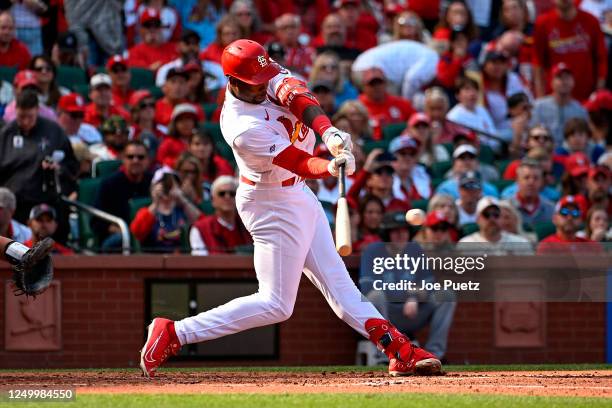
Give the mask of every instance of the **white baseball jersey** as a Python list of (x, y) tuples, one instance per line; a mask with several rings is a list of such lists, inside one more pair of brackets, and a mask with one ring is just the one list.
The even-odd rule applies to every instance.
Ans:
[(312, 155), (315, 146), (316, 138), (314, 131), (305, 125), (287, 108), (279, 105), (274, 102), (277, 90), (283, 79), (292, 75), (285, 69), (269, 81), (267, 92), (268, 96), (262, 104), (252, 104), (241, 101), (231, 93), (228, 85), (225, 95), (225, 101), (220, 118), (220, 124), (223, 136), (232, 149), (241, 175), (252, 181), (266, 183), (281, 182), (296, 175), (292, 172), (273, 164), (273, 159), (281, 152), (292, 144), (297, 148)]

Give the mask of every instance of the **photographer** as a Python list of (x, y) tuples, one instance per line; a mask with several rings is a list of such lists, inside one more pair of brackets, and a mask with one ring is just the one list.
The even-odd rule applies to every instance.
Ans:
[(31, 207), (44, 202), (51, 204), (58, 209), (58, 221), (59, 227), (55, 237), (61, 242), (65, 241), (68, 232), (67, 211), (59, 202), (60, 195), (70, 195), (75, 189), (79, 164), (75, 157), (69, 140), (59, 125), (54, 122), (39, 116), (38, 98), (35, 91), (25, 90), (16, 98), (16, 119), (7, 124), (0, 133), (0, 185), (8, 188), (16, 194), (18, 204), (14, 218), (23, 223), (27, 223)]

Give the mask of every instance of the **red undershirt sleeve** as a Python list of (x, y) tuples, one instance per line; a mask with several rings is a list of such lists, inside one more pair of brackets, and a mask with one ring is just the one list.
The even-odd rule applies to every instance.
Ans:
[(291, 145), (286, 148), (273, 159), (273, 164), (288, 170), (304, 178), (313, 179), (324, 178), (330, 176), (330, 174), (327, 168), (329, 161), (325, 159), (318, 158)]
[(332, 124), (329, 118), (323, 114), (318, 115), (312, 119), (312, 123), (308, 124), (304, 117), (305, 110), (310, 106), (320, 106), (318, 102), (306, 95), (300, 95), (295, 97), (289, 107), (289, 110), (302, 122), (313, 129), (317, 134), (322, 135)]

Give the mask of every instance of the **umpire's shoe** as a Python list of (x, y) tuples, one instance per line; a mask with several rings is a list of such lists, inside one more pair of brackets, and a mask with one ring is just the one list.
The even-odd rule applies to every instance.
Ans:
[(176, 335), (173, 321), (163, 318), (155, 318), (148, 327), (148, 334), (146, 342), (141, 351), (140, 365), (145, 377), (149, 378), (153, 377), (158, 367), (166, 361), (170, 356), (178, 354), (181, 345)]

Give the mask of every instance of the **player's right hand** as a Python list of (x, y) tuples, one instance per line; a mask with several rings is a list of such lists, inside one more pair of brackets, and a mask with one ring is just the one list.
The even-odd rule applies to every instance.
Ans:
[(346, 150), (341, 150), (338, 155), (338, 156), (331, 160), (328, 165), (328, 170), (331, 175), (335, 177), (339, 177), (339, 169), (340, 165), (344, 164), (345, 166), (346, 175), (352, 175), (355, 171), (355, 159), (353, 155), (350, 151)]

